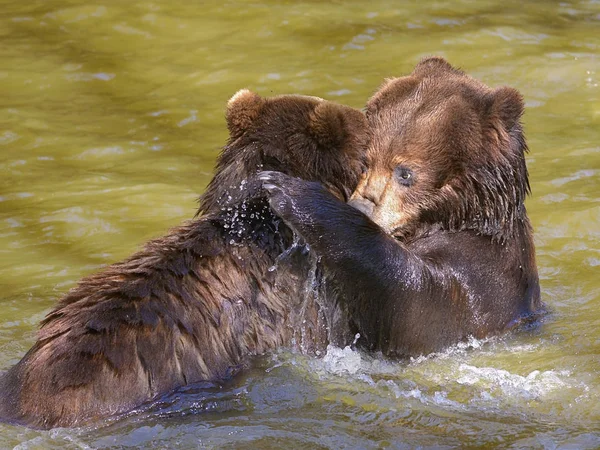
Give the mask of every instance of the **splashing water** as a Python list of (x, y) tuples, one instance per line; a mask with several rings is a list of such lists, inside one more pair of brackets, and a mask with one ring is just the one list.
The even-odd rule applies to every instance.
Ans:
[(480, 386), (488, 390), (496, 391), (500, 394), (509, 397), (518, 397), (524, 400), (528, 400), (533, 399), (540, 400), (552, 392), (569, 386), (566, 381), (571, 373), (567, 371), (545, 371), (535, 370), (524, 376), (512, 373), (506, 370), (487, 367), (478, 367), (463, 363), (459, 365), (457, 382), (464, 385), (476, 386)]
[[(364, 368), (365, 363), (361, 355), (358, 351), (353, 350), (351, 346), (347, 346), (342, 349), (329, 344), (326, 354), (323, 359), (323, 362), (328, 372), (338, 375), (342, 375), (347, 374), (354, 375)], [(352, 345), (355, 345), (360, 337), (360, 333), (357, 333)]]
[(294, 232), (292, 244), (279, 255), (277, 257), (273, 265), (268, 268), (268, 272), (274, 272), (281, 263), (288, 260), (289, 257), (298, 249), (304, 246), (304, 244), (301, 244), (301, 240), (299, 236)]
[[(366, 354), (349, 346), (342, 348), (329, 345), (323, 359), (311, 359), (298, 355), (288, 356), (290, 364), (307, 372), (321, 383), (325, 382), (332, 389), (353, 392), (360, 398), (368, 398), (379, 405), (416, 410), (427, 408), (442, 411), (504, 417), (520, 417), (524, 414), (531, 414), (531, 409), (534, 404), (538, 413), (546, 414), (569, 407), (563, 403), (564, 397), (577, 398), (582, 402), (593, 402), (594, 397), (585, 381), (573, 378), (572, 372), (564, 370), (534, 370), (524, 375), (504, 369), (478, 365), (473, 359), (488, 353), (498, 353), (508, 346), (502, 341), (483, 341), (471, 340), (469, 346), (465, 343), (453, 347), (443, 353), (414, 359), (408, 362), (387, 360), (378, 355)], [(517, 347), (510, 352), (519, 352), (523, 350)], [(525, 345), (525, 353), (532, 350)]]

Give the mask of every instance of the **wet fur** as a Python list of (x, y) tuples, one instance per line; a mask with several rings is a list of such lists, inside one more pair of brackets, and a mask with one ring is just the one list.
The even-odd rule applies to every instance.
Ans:
[[(219, 220), (204, 218), (174, 230), (168, 235), (147, 244), (145, 249), (123, 262), (111, 266), (102, 272), (82, 280), (43, 321), (36, 343), (20, 362), (2, 378), (2, 415), (17, 422), (39, 427), (68, 426), (83, 423), (90, 419), (126, 411), (160, 394), (189, 383), (204, 380), (219, 380), (227, 376), (249, 356), (290, 343), (290, 306), (283, 299), (294, 298), (293, 271), (288, 274), (290, 282), (273, 286), (264, 276), (267, 267), (273, 264), (284, 245), (273, 242), (268, 245), (245, 244), (240, 247), (229, 245)], [(267, 239), (275, 234), (273, 228), (259, 231)]]
[[(409, 77), (387, 80), (366, 106), (372, 137), (367, 154), (367, 169), (351, 200), (361, 211), (332, 197), (319, 183), (302, 181), (277, 172), (264, 172), (261, 176), (274, 211), (307, 242), (322, 262), (328, 282), (334, 285), (361, 334), (359, 345), (395, 357), (415, 356), (438, 351), (472, 336), (481, 338), (503, 332), (535, 316), (542, 308), (532, 232), (524, 204), (529, 187), (524, 155), (526, 147), (520, 123), (523, 105), (520, 94), (512, 88), (491, 89), (454, 68), (441, 58), (430, 58), (421, 62)], [(398, 183), (393, 171), (399, 166), (411, 168), (414, 178), (407, 186)]]
[(271, 98), (263, 98), (247, 90), (242, 90), (230, 102), (226, 118), (231, 136), (217, 163), (215, 175), (200, 198), (200, 213), (218, 210), (231, 204), (239, 203), (246, 193), (239, 187), (246, 179), (262, 170), (276, 170), (308, 180), (319, 180), (340, 199), (347, 199), (357, 183), (364, 166), (364, 154), (369, 138), (365, 117), (359, 111), (314, 97), (287, 95)]
[[(523, 110), (522, 96), (515, 90), (507, 87), (492, 89), (451, 66), (442, 58), (428, 58), (418, 65), (412, 74), (405, 77), (387, 80), (377, 93), (367, 103), (366, 112), (374, 137), (374, 142), (367, 157), (373, 162), (381, 164), (399, 155), (393, 148), (404, 150), (416, 148), (407, 158), (423, 165), (423, 171), (436, 177), (432, 184), (436, 189), (410, 196), (403, 206), (410, 208), (420, 215), (411, 220), (411, 224), (441, 224), (447, 231), (474, 230), (483, 235), (489, 235), (501, 241), (511, 238), (517, 223), (528, 222), (524, 202), (530, 191), (525, 156), (527, 148), (520, 121)], [(398, 231), (397, 237), (405, 236), (415, 231), (405, 228)]]
[[(305, 302), (305, 286), (313, 263), (300, 247), (294, 249), (292, 232), (270, 211), (266, 199), (251, 181), (261, 168), (275, 168), (297, 176), (321, 181), (342, 197), (356, 187), (367, 137), (367, 122), (359, 111), (310, 97), (291, 96), (263, 99), (248, 91), (241, 91), (229, 102), (227, 116), (231, 137), (218, 162), (216, 176), (201, 199), (200, 217), (147, 244), (141, 252), (80, 281), (43, 320), (37, 341), (20, 362), (0, 378), (0, 418), (38, 428), (81, 425), (92, 420), (126, 411), (182, 385), (205, 380), (221, 380), (235, 373), (248, 357), (297, 342), (301, 351), (321, 350), (330, 337), (324, 324), (328, 320), (314, 300)], [(243, 190), (245, 179), (251, 187)]]

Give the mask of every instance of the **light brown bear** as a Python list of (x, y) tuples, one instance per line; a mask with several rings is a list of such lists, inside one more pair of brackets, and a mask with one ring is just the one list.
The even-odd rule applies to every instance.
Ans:
[(228, 102), (227, 117), (230, 138), (219, 159), (216, 176), (201, 199), (202, 216), (145, 245), (141, 251), (126, 259), (80, 281), (43, 320), (37, 341), (22, 360), (0, 378), (0, 419), (42, 428), (80, 425), (95, 419), (124, 412), (183, 385), (204, 380), (220, 380), (229, 376), (251, 356), (292, 344), (304, 319), (309, 322), (304, 349), (310, 350), (326, 343), (328, 336), (324, 318), (315, 300), (302, 306), (305, 284), (310, 269), (309, 258), (299, 250), (291, 251), (293, 235), (269, 209), (265, 197), (249, 186), (258, 170), (270, 169), (326, 184), (339, 199), (351, 192), (358, 182), (368, 134), (366, 120), (361, 112), (312, 97), (284, 96), (266, 99), (243, 89)]
[(275, 172), (265, 172), (260, 176), (271, 197), (270, 203), (275, 212), (306, 241), (322, 262), (327, 279), (334, 285), (361, 334), (359, 345), (395, 357), (415, 356), (442, 350), (471, 336), (481, 338), (500, 333), (534, 317), (542, 308), (532, 232), (524, 203), (529, 187), (525, 156), (526, 146), (520, 122), (524, 107), (521, 95), (516, 90), (506, 87), (492, 89), (454, 68), (442, 58), (428, 58), (419, 63), (409, 76), (389, 79), (368, 102), (366, 112), (372, 135), (367, 155), (367, 170), (348, 204), (338, 201), (318, 183), (295, 178)]

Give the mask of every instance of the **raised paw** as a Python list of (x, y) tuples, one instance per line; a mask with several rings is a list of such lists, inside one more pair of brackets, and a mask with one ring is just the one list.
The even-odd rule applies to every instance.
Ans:
[(294, 178), (281, 172), (273, 171), (263, 171), (258, 174), (258, 179), (261, 180), (263, 188), (270, 194), (273, 194), (278, 191), (281, 191), (283, 186), (290, 183), (285, 183), (290, 180), (294, 180)]
[(311, 224), (315, 219), (318, 210), (323, 203), (323, 198), (334, 198), (319, 182), (307, 181), (302, 179), (289, 176), (280, 172), (270, 171), (265, 171), (258, 174), (258, 179), (262, 182), (262, 186), (267, 194), (272, 210), (290, 226), (300, 232), (306, 226)]
[(263, 171), (258, 174), (258, 179), (262, 182), (262, 186), (268, 196), (270, 205), (274, 212), (283, 219), (287, 220), (294, 211), (296, 203), (294, 198), (301, 189), (301, 185), (306, 181), (275, 171)]
[(346, 229), (348, 224), (355, 220), (364, 221), (365, 217), (359, 212), (334, 196), (319, 182), (308, 181), (278, 172), (272, 171), (259, 172), (257, 179), (261, 182), (273, 212), (304, 239), (312, 248), (320, 242), (325, 234), (332, 232), (339, 233)]

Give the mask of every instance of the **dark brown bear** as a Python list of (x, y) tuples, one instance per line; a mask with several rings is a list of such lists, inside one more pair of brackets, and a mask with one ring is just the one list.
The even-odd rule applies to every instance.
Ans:
[(260, 177), (270, 194), (272, 207), (285, 222), (299, 233), (321, 259), (328, 278), (335, 284), (361, 335), (359, 345), (396, 357), (414, 356), (439, 351), (471, 336), (481, 338), (502, 332), (535, 315), (541, 307), (532, 231), (524, 204), (529, 188), (525, 157), (526, 146), (520, 122), (524, 107), (522, 98), (516, 90), (505, 87), (491, 89), (456, 69), (441, 58), (429, 58), (421, 62), (409, 76), (388, 80), (366, 105), (372, 138), (367, 154), (367, 170), (348, 204), (338, 201), (317, 183), (300, 180), (274, 172), (264, 172)]
[[(367, 144), (367, 123), (361, 112), (312, 97), (286, 96), (264, 99), (244, 89), (228, 102), (227, 119), (231, 137), (219, 160), (217, 174), (201, 201), (203, 216), (147, 244), (142, 251), (83, 280), (63, 298), (42, 323), (38, 339), (25, 357), (0, 378), (0, 416), (5, 420), (42, 428), (79, 425), (101, 417), (121, 413), (183, 385), (204, 380), (219, 380), (227, 377), (250, 356), (292, 343), (305, 319), (315, 327), (308, 330), (308, 340), (325, 341), (328, 336), (315, 302), (301, 309), (309, 265), (307, 256), (287, 250), (293, 245), (291, 232), (269, 211), (267, 201), (244, 187), (261, 168), (279, 170), (330, 186), (338, 197), (354, 189), (361, 172), (361, 160)], [(312, 341), (300, 346), (310, 349)]]

